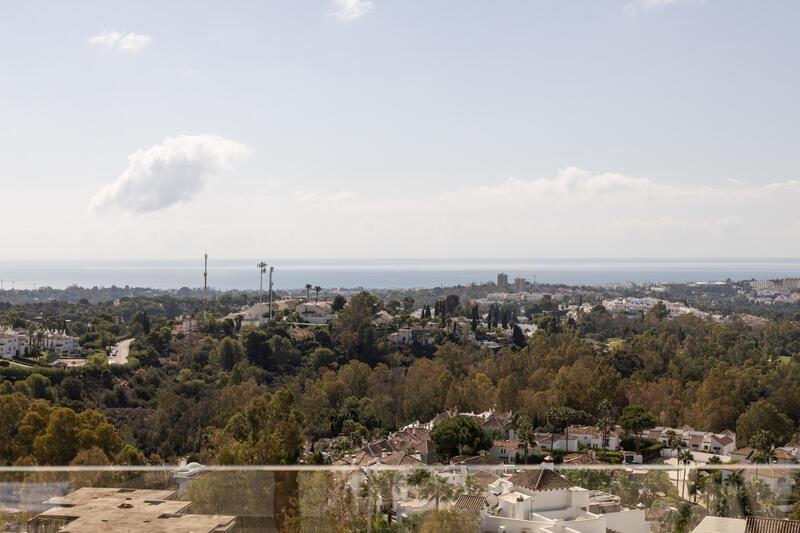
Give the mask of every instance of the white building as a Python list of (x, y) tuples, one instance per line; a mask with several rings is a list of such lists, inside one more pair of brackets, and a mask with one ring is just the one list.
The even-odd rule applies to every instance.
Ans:
[[(728, 430), (718, 433), (706, 432), (695, 430), (688, 426), (680, 428), (658, 427), (642, 432), (641, 436), (652, 439), (668, 445), (668, 432), (673, 431), (681, 439), (682, 447), (694, 452), (703, 452), (721, 455), (729, 455), (736, 450), (736, 436), (735, 432)], [(662, 451), (662, 455), (670, 456), (675, 454), (670, 450), (666, 449)]]
[(585, 446), (589, 447), (610, 449), (614, 450), (618, 449), (620, 444), (619, 440), (620, 436), (623, 432), (622, 428), (618, 426), (608, 432), (605, 436), (605, 442), (603, 442), (604, 438), (603, 433), (595, 426), (569, 426), (568, 431), (569, 435), (575, 437), (577, 441)]
[(617, 497), (604, 493), (573, 486), (563, 477), (548, 469), (523, 471), (507, 479), (501, 478), (488, 485), (489, 493), (480, 513), (483, 522), (482, 531), (493, 533), (554, 533), (558, 532), (583, 533), (605, 533), (610, 530), (622, 533), (649, 533), (650, 527), (646, 521), (644, 510), (624, 508)]
[(11, 330), (2, 330), (0, 333), (0, 357), (6, 359), (10, 359), (21, 354), (20, 347), (20, 339), (18, 334)]

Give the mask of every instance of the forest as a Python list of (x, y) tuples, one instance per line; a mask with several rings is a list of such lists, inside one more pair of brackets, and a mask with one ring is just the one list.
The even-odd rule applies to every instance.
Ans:
[[(492, 408), (524, 414), (536, 428), (548, 429), (547, 409), (563, 406), (597, 416), (603, 402), (619, 415), (628, 404), (642, 405), (661, 425), (717, 431), (733, 429), (741, 446), (760, 430), (769, 430), (781, 445), (794, 437), (800, 418), (800, 323), (787, 319), (774, 320), (763, 326), (748, 327), (734, 318), (723, 324), (686, 315), (670, 319), (660, 308), (633, 318), (611, 315), (600, 306), (569, 320), (548, 309), (527, 310), (541, 327), (520, 345), (511, 342), (492, 351), (443, 328), (432, 346), (387, 343), (387, 335), (402, 325), (413, 325), (412, 305), (392, 306), (366, 291), (353, 296), (335, 320), (325, 326), (293, 327), (279, 317), (261, 328), (238, 328), (234, 322), (209, 319), (198, 332), (183, 332), (177, 319), (181, 313), (198, 307), (199, 299), (168, 296), (125, 298), (118, 305), (56, 302), (7, 306), (0, 314), (0, 323), (7, 327), (23, 327), (35, 317), (79, 335), (88, 359), (83, 367), (0, 365), (0, 460), (5, 464), (173, 464), (183, 457), (206, 464), (290, 463), (321, 460), (312, 445), (321, 439), (345, 435), (354, 444), (378, 437), (416, 420), (426, 421), (445, 409), (480, 412)], [(101, 347), (131, 336), (134, 340), (128, 363), (109, 366)], [(472, 302), (449, 299), (446, 320), (474, 315)], [(225, 294), (210, 307), (214, 318), (248, 300)], [(380, 310), (388, 308), (396, 313), (390, 324), (375, 326), (372, 322)]]

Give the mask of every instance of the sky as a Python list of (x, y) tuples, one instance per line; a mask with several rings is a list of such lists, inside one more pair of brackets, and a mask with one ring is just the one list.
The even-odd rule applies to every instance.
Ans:
[(799, 3), (795, 1), (679, 0), (494, 1), (480, 0), (311, 0), (232, 2), (118, 0), (58, 2), (0, 0), (0, 221), (4, 229), (0, 260), (184, 259), (208, 252), (215, 257), (368, 258), (507, 258), (798, 257), (800, 181)]

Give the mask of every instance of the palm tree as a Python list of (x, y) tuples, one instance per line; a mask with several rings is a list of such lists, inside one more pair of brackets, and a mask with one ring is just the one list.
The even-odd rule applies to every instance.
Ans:
[(309, 283), (308, 282), (305, 286), (305, 288), (307, 292), (307, 296), (306, 301), (309, 302), (310, 300), (310, 290), (312, 289), (312, 285)]
[(400, 475), (399, 471), (392, 470), (368, 473), (361, 485), (361, 496), (368, 500), (369, 510), (368, 524), (371, 524), (376, 510), (378, 497), (381, 501), (381, 509), (390, 510), (393, 505), (393, 493), (399, 479)]
[(602, 439), (601, 448), (606, 449), (608, 445), (608, 439), (610, 432), (615, 426), (615, 421), (613, 416), (614, 412), (614, 407), (611, 401), (607, 399), (602, 399), (598, 405), (598, 413), (600, 417), (597, 423), (597, 427), (601, 432)]
[(688, 450), (683, 450), (678, 453), (678, 463), (684, 465), (683, 476), (683, 485), (681, 488), (681, 497), (684, 497), (685, 489), (687, 482), (686, 469), (688, 464), (694, 460), (692, 453)]
[(449, 502), (454, 498), (455, 494), (454, 487), (443, 476), (435, 475), (422, 485), (420, 492), (420, 496), (429, 500), (434, 500), (436, 513), (438, 513), (440, 502)]
[(535, 433), (532, 424), (525, 419), (520, 427), (519, 434), (519, 439), (522, 441), (524, 449), (524, 456), (525, 464), (528, 464), (528, 452), (529, 446), (536, 446), (535, 437)]
[(406, 481), (409, 486), (418, 487), (422, 485), (426, 482), (431, 478), (431, 474), (429, 470), (422, 468), (416, 468), (410, 473), (406, 476)]
[(318, 303), (319, 298), (319, 294), (322, 289), (321, 286), (318, 285), (314, 287), (315, 294), (316, 292), (315, 302)]
[(506, 438), (511, 438), (509, 433), (511, 430), (515, 431), (515, 437), (519, 437), (516, 434), (522, 423), (527, 417), (523, 414), (519, 412), (513, 412), (510, 417), (504, 428), (506, 433)]

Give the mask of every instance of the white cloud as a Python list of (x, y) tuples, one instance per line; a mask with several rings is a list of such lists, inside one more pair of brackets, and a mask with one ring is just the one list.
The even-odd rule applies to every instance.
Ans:
[(153, 39), (150, 35), (131, 33), (125, 34), (118, 32), (103, 31), (103, 32), (90, 38), (89, 43), (94, 46), (102, 48), (107, 50), (135, 54), (152, 43)]
[(630, 0), (624, 7), (625, 11), (631, 14), (635, 14), (641, 11), (646, 11), (656, 9), (660, 9), (669, 6), (685, 2), (687, 0)]
[(372, 1), (368, 0), (332, 0), (335, 7), (334, 15), (343, 20), (350, 20), (357, 19), (373, 9), (374, 6)]
[(251, 148), (215, 135), (183, 135), (169, 138), (145, 150), (136, 151), (129, 156), (128, 167), (115, 181), (103, 187), (90, 201), (90, 207), (95, 210), (114, 206), (132, 212), (141, 213), (157, 211), (189, 200), (205, 187), (210, 178), (230, 168), (232, 162), (253, 152)]
[(343, 201), (355, 199), (358, 196), (357, 193), (349, 191), (340, 191), (331, 195), (330, 198), (331, 201)]

